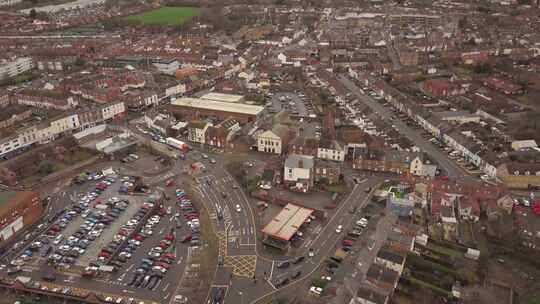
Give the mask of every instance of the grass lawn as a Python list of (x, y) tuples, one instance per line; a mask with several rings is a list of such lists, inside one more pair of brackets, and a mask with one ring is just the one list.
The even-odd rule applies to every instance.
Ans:
[(125, 17), (126, 20), (136, 20), (146, 24), (173, 25), (178, 25), (182, 24), (193, 17), (200, 15), (200, 9), (196, 7), (163, 7), (158, 9), (135, 15)]
[(457, 250), (452, 249), (447, 247), (439, 246), (432, 243), (430, 243), (427, 247), (437, 252), (444, 254), (446, 254), (454, 258), (463, 258), (464, 256), (465, 255), (461, 252)]
[(449, 298), (452, 296), (451, 292), (446, 290), (427, 282), (423, 281), (411, 276), (410, 276), (406, 279), (413, 285), (415, 285), (419, 287), (425, 287), (431, 289), (435, 294)]
[(458, 65), (456, 66), (452, 66), (451, 68), (452, 72), (456, 73), (457, 75), (461, 77), (465, 77), (469, 76), (473, 74), (472, 67), (471, 67), (464, 65)]
[(526, 105), (530, 104), (530, 100), (528, 95), (522, 95), (515, 98), (515, 99), (521, 103)]
[(529, 304), (540, 304), (540, 292), (537, 292), (536, 294), (529, 296), (525, 298), (524, 303)]
[(349, 188), (347, 186), (345, 182), (337, 184), (328, 186), (328, 191), (336, 193), (343, 194), (349, 192)]

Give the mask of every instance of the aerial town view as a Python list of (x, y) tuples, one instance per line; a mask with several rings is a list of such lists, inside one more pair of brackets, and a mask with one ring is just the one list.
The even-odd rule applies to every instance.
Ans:
[(78, 303), (157, 304), (540, 304), (540, 0), (0, 0), (0, 304), (61, 304)]

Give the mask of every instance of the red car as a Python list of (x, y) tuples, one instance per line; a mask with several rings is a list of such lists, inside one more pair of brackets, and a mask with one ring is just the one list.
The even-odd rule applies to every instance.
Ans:
[(537, 215), (539, 215), (540, 213), (540, 202), (536, 202), (532, 204), (533, 213)]
[(194, 219), (198, 219), (199, 217), (196, 215), (192, 215), (190, 216), (186, 216), (185, 219), (189, 221)]
[(158, 215), (162, 217), (166, 215), (167, 213), (166, 214), (166, 209), (162, 208), (158, 211)]
[(175, 259), (176, 259), (176, 255), (173, 253), (166, 253), (162, 255), (162, 258)]
[(447, 176), (442, 176), (441, 175), (440, 180), (447, 181), (449, 180), (449, 177)]
[(130, 232), (128, 230), (124, 229), (120, 229), (118, 233), (119, 234), (123, 236), (125, 236), (129, 235)]
[(51, 226), (50, 230), (57, 232), (59, 232), (61, 229), (59, 225), (57, 224), (53, 224), (55, 225)]
[(347, 246), (351, 246), (353, 245), (353, 241), (351, 240), (346, 239), (342, 241), (342, 245)]
[(133, 236), (133, 239), (137, 241), (141, 241), (140, 242), (144, 241), (144, 237), (138, 234), (137, 234)]
[(159, 266), (164, 267), (162, 268), (169, 269), (170, 267), (171, 266), (166, 263), (162, 262), (161, 262), (157, 262), (156, 265)]
[(159, 247), (160, 247), (164, 249), (166, 249), (172, 244), (168, 241), (165, 240), (161, 241), (160, 240)]
[(99, 257), (110, 258), (111, 255), (109, 253), (102, 251), (101, 253), (100, 251)]
[(191, 241), (192, 237), (192, 236), (193, 235), (189, 234), (185, 236), (184, 236), (182, 240), (182, 242), (187, 242)]
[(172, 240), (173, 242), (175, 238), (174, 234), (167, 234), (164, 238), (164, 239), (172, 242)]
[(85, 278), (93, 278), (96, 274), (96, 272), (95, 271), (87, 270), (89, 271), (85, 271), (82, 273), (82, 277)]
[(175, 182), (174, 184), (174, 180), (170, 179), (168, 180), (167, 180), (165, 185), (167, 186), (165, 187), (169, 187), (174, 186)]

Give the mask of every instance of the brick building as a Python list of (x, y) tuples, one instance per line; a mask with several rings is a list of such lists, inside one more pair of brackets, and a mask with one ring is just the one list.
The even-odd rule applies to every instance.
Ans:
[(42, 217), (44, 210), (43, 206), (37, 194), (31, 191), (1, 191), (0, 196), (0, 249), (7, 245), (15, 236), (26, 228), (34, 224)]
[(32, 116), (32, 112), (30, 107), (14, 105), (3, 110), (0, 114), (0, 129), (6, 128), (15, 124), (20, 121), (26, 120)]
[(525, 189), (540, 188), (540, 163), (525, 163), (511, 162), (500, 165), (497, 169), (498, 178), (502, 180), (505, 185), (510, 188)]

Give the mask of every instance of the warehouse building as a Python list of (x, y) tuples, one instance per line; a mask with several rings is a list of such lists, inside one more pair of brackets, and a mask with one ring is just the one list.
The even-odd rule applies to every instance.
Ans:
[(0, 249), (3, 250), (5, 246), (9, 244), (11, 240), (26, 228), (33, 225), (35, 223), (43, 216), (44, 210), (43, 206), (37, 194), (32, 191), (0, 191)]
[(190, 98), (186, 97), (175, 100), (169, 106), (169, 110), (177, 118), (188, 121), (197, 120), (204, 120), (209, 119), (217, 121), (222, 121), (230, 118), (234, 119), (243, 124), (257, 121), (263, 115), (264, 107), (239, 103), (227, 102), (223, 102), (204, 99)]
[(214, 101), (224, 102), (235, 103), (244, 103), (245, 101), (244, 96), (240, 95), (231, 94), (227, 94), (211, 92), (206, 94), (205, 94), (200, 97), (202, 99)]

